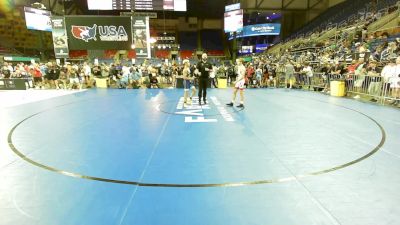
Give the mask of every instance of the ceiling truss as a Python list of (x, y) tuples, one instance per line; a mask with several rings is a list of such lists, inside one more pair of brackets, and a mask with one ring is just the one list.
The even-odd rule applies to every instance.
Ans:
[[(320, 10), (322, 6), (329, 2), (329, 0), (287, 0), (275, 1), (277, 0), (241, 0), (242, 8), (249, 12), (256, 11), (283, 11), (281, 12), (290, 11), (315, 11)], [(238, 0), (234, 2), (239, 2)]]

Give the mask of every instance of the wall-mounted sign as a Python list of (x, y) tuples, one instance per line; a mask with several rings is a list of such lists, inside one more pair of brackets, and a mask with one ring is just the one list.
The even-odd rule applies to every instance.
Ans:
[(157, 19), (158, 17), (156, 12), (133, 12), (135, 13), (129, 12), (120, 12), (120, 15), (123, 16), (128, 16), (145, 17), (149, 17), (151, 19)]
[(165, 40), (174, 41), (175, 39), (176, 38), (172, 36), (170, 37), (154, 37), (157, 41), (160, 40), (164, 41)]
[(151, 58), (150, 39), (149, 18), (147, 17), (133, 17), (132, 26), (133, 26), (134, 38), (135, 49), (137, 58)]
[[(239, 38), (253, 36), (273, 35), (280, 35), (281, 28), (281, 24), (275, 23), (266, 23), (268, 24), (263, 24), (251, 25), (245, 26), (237, 31), (236, 38)], [(229, 32), (229, 40), (233, 40), (234, 36), (232, 31), (230, 34)]]
[(131, 17), (109, 16), (100, 17), (88, 16), (70, 16), (65, 18), (67, 34), (68, 34), (68, 44), (70, 49), (77, 50), (89, 50), (104, 49), (127, 50), (131, 48), (132, 41), (131, 28)]
[(69, 57), (69, 53), (68, 40), (66, 29), (64, 17), (57, 16), (53, 16), (51, 20), (52, 27), (52, 31), (53, 43), (55, 55), (56, 58), (67, 58)]
[(226, 5), (225, 8), (225, 12), (227, 12), (236, 10), (240, 9), (241, 6), (240, 3), (235, 3), (237, 4)]

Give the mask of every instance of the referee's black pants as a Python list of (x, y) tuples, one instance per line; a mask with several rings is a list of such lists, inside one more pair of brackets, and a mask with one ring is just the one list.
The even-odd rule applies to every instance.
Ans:
[(209, 82), (208, 78), (200, 78), (199, 81), (199, 91), (198, 95), (199, 99), (200, 102), (202, 98), (204, 103), (205, 101), (206, 103), (206, 98), (207, 92), (208, 80)]

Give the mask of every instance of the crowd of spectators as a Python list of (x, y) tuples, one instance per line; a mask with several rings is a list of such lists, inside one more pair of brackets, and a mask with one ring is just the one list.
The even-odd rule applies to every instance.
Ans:
[[(5, 61), (0, 70), (0, 78), (23, 78), (33, 80), (34, 89), (78, 89), (94, 87), (97, 79), (107, 79), (107, 87), (116, 88), (138, 88), (145, 87), (149, 88), (176, 87), (178, 79), (182, 77), (183, 65), (176, 62), (159, 64), (156, 65), (146, 61), (142, 64), (138, 65), (127, 63), (114, 63), (108, 64), (104, 63), (96, 64), (91, 64), (86, 62), (80, 63), (67, 63), (64, 65), (59, 65), (55, 62), (26, 64), (22, 63), (18, 63), (14, 65)], [(210, 74), (210, 81), (213, 87), (217, 87), (217, 77), (228, 77), (232, 80), (235, 77), (233, 65), (226, 65), (222, 64), (214, 64), (213, 70)], [(196, 69), (196, 65), (194, 63), (191, 68), (192, 75)]]
[[(368, 96), (371, 101), (376, 101), (380, 95), (385, 94), (390, 104), (399, 106), (400, 90), (400, 37), (398, 27), (380, 31), (369, 31), (367, 27), (378, 19), (376, 15), (372, 13), (361, 21), (356, 21), (351, 25), (341, 29), (335, 29), (333, 35), (322, 38), (325, 32), (316, 32), (305, 38), (301, 37), (291, 41), (294, 45), (281, 44), (281, 46), (259, 55), (253, 55), (253, 63), (246, 66), (250, 74), (253, 68), (261, 69), (260, 73), (264, 75), (260, 86), (269, 86), (265, 81), (273, 81), (275, 85), (291, 88), (303, 88), (316, 90), (316, 86), (323, 92), (330, 93), (330, 83), (332, 79), (345, 81), (346, 87), (349, 92), (355, 93), (352, 97), (357, 98), (364, 94)], [(390, 12), (398, 13), (397, 4)]]

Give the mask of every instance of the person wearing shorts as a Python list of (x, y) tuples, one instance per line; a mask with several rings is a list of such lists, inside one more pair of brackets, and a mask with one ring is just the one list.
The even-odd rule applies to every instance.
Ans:
[(285, 87), (288, 88), (288, 85), (290, 89), (292, 89), (294, 81), (294, 76), (295, 70), (293, 64), (288, 60), (285, 66)]
[(235, 83), (232, 99), (231, 103), (226, 104), (226, 105), (231, 107), (234, 105), (236, 98), (237, 92), (240, 91), (240, 104), (236, 107), (243, 108), (244, 108), (244, 93), (245, 83), (246, 69), (244, 65), (243, 64), (243, 59), (237, 59), (236, 61), (238, 66), (237, 73), (238, 74), (237, 79)]
[(79, 70), (77, 66), (73, 66), (69, 68), (68, 76), (69, 80), (69, 88), (71, 91), (74, 87), (75, 86), (79, 88), (80, 89), (82, 89), (82, 83), (80, 79), (79, 78)]
[(51, 88), (56, 87), (54, 88), (59, 89), (58, 85), (58, 81), (60, 73), (60, 71), (55, 63), (48, 62), (47, 78), (49, 82)]
[[(184, 104), (191, 104), (192, 97), (196, 94), (196, 89), (193, 82), (195, 77), (191, 76), (190, 69), (190, 64), (189, 60), (184, 60), (183, 63), (184, 67), (183, 72), (183, 76), (184, 94)], [(190, 96), (190, 102), (187, 101), (188, 95), (189, 97), (189, 91), (192, 90), (192, 92)]]
[(43, 88), (42, 79), (42, 73), (39, 67), (39, 65), (34, 65), (33, 71), (33, 75), (35, 88)]
[(263, 74), (261, 66), (259, 66), (256, 70), (256, 75), (257, 87), (261, 87), (263, 86), (262, 82), (262, 78)]
[(67, 65), (65, 65), (61, 67), (60, 71), (58, 86), (61, 86), (63, 90), (64, 89), (67, 89), (67, 83), (69, 79), (67, 74), (68, 72)]

